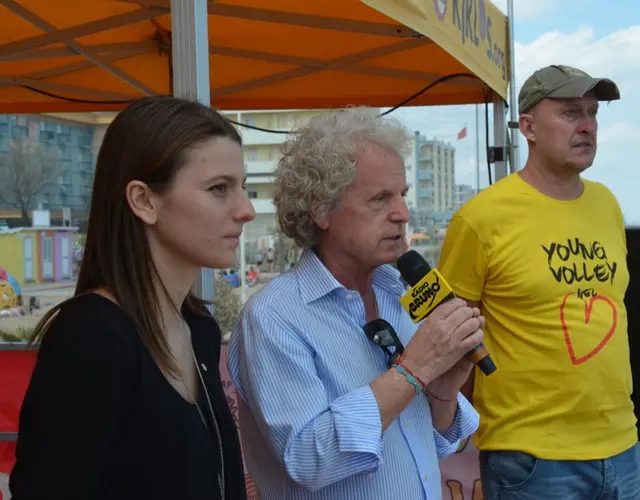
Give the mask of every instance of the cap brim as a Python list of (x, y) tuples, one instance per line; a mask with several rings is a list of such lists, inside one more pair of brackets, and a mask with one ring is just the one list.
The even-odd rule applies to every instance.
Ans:
[(547, 95), (546, 98), (565, 99), (575, 99), (583, 97), (588, 92), (593, 91), (596, 97), (600, 101), (612, 101), (620, 99), (620, 93), (618, 87), (612, 80), (601, 78), (586, 78), (578, 78), (571, 81)]

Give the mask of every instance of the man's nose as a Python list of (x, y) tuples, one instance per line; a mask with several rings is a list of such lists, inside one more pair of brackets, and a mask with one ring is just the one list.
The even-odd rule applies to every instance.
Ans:
[(591, 135), (595, 135), (597, 128), (597, 120), (593, 117), (589, 116), (585, 116), (580, 122), (577, 129), (577, 133), (587, 133)]
[(392, 211), (391, 212), (391, 221), (399, 223), (407, 223), (409, 220), (409, 211), (404, 197), (400, 197), (400, 199), (396, 201)]

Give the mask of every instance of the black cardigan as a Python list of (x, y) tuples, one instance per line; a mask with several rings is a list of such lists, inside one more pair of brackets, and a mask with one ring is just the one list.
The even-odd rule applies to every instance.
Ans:
[[(120, 307), (100, 295), (90, 294), (75, 298), (63, 306), (53, 322), (40, 347), (36, 364), (21, 410), (15, 467), (11, 473), (10, 484), (13, 500), (81, 500), (147, 500), (214, 500), (221, 499), (216, 479), (220, 461), (217, 440), (204, 426), (196, 408), (181, 397), (164, 376), (141, 341), (133, 321)], [(225, 465), (226, 500), (242, 500), (246, 498), (243, 467), (238, 435), (222, 386), (218, 369), (221, 341), (220, 331), (213, 317), (184, 313), (191, 329), (194, 348), (206, 384), (222, 435)], [(201, 406), (205, 415), (211, 414), (201, 390)]]

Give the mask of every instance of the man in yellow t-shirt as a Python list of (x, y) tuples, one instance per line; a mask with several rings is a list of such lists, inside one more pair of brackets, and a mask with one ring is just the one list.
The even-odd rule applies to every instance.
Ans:
[(563, 66), (551, 66), (535, 72), (523, 85), (519, 98), (519, 126), (529, 145), (529, 156), (524, 170), (501, 180), (469, 201), (452, 219), (441, 252), (440, 269), (458, 296), (480, 306), (486, 321), (485, 343), (499, 369), (490, 376), (476, 375), (473, 385), (473, 401), (481, 417), (475, 444), (481, 452), (481, 470), (485, 499), (640, 499), (640, 448), (631, 398), (632, 387), (624, 296), (630, 279), (626, 265), (626, 244), (622, 213), (613, 194), (602, 184), (581, 179), (581, 173), (592, 165), (596, 150), (598, 102), (620, 99), (617, 87), (610, 79), (596, 79), (579, 70)]

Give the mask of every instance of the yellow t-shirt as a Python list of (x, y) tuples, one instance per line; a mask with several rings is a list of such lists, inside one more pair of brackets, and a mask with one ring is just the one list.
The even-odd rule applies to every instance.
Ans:
[(512, 174), (478, 195), (461, 208), (451, 221), (441, 253), (440, 270), (459, 297), (480, 302), (486, 319), (485, 344), (499, 369), (487, 377), (475, 370), (474, 403), (481, 417), (475, 445), (481, 450), (520, 450), (545, 459), (586, 460), (610, 457), (631, 447), (638, 439), (632, 400), (632, 382), (624, 296), (629, 282), (623, 217), (615, 197), (604, 185), (584, 180), (584, 193), (575, 201), (561, 201), (545, 196), (526, 183), (518, 174)]

